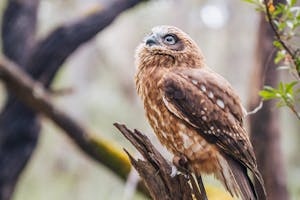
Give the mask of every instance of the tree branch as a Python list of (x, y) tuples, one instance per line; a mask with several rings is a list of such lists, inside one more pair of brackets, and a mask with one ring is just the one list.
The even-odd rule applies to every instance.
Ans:
[(126, 179), (128, 174), (130, 171), (130, 163), (126, 155), (120, 150), (114, 148), (112, 142), (105, 141), (91, 134), (81, 125), (64, 112), (53, 105), (50, 95), (48, 94), (40, 83), (34, 81), (13, 63), (5, 59), (0, 57), (0, 77), (11, 91), (28, 106), (36, 112), (43, 114), (49, 118), (57, 125), (79, 146), (81, 150), (93, 159), (99, 162), (115, 173), (117, 175), (123, 179)]
[[(294, 65), (296, 68), (297, 69), (297, 64), (295, 59), (296, 53), (297, 52), (293, 52), (293, 50), (289, 48), (285, 42), (282, 39), (279, 32), (278, 31), (272, 19), (272, 17), (269, 9), (267, 0), (264, 0), (265, 8), (266, 12), (267, 16), (266, 14), (268, 20), (267, 20), (272, 30), (273, 31), (276, 38), (280, 43), (282, 46), (291, 57), (292, 60)], [(297, 70), (298, 77), (299, 79), (300, 77), (300, 71)], [(298, 117), (298, 114), (297, 115)]]
[(3, 16), (3, 21), (1, 31), (2, 29), (3, 47), (3, 51), (7, 57), (20, 65), (24, 65), (30, 53), (31, 48), (33, 47), (35, 34), (36, 30), (36, 25), (37, 19), (36, 19), (38, 4), (39, 6), (39, 0), (9, 0), (8, 4)]
[[(10, 200), (19, 176), (22, 170), (23, 170), (36, 146), (40, 129), (40, 123), (33, 111), (19, 102), (8, 92), (8, 99), (0, 115), (0, 200)], [(3, 18), (1, 30), (3, 53), (9, 58), (23, 67), (27, 61), (35, 41), (37, 9), (39, 4), (39, 0), (7, 0), (7, 5), (3, 15)]]
[(26, 65), (26, 68), (29, 73), (35, 79), (37, 79), (47, 87), (51, 84), (51, 82), (57, 71), (68, 56), (72, 53), (82, 44), (86, 42), (95, 36), (99, 32), (112, 23), (115, 18), (122, 12), (146, 0), (118, 0), (111, 4), (110, 6), (90, 15), (71, 24), (66, 24), (59, 27), (55, 30), (48, 36), (37, 44), (29, 61)]
[(116, 123), (114, 125), (118, 128), (118, 129), (136, 148), (141, 154), (145, 160), (135, 159), (125, 150), (129, 157), (132, 164), (138, 172), (149, 191), (152, 198), (156, 200), (189, 200), (196, 199), (200, 200), (205, 199), (200, 194), (199, 190), (192, 175), (187, 171), (187, 176), (190, 178), (186, 178), (184, 174), (178, 174), (173, 177), (171, 176), (172, 168), (170, 164), (158, 151), (151, 143), (147, 137), (137, 130), (131, 131), (124, 125)]

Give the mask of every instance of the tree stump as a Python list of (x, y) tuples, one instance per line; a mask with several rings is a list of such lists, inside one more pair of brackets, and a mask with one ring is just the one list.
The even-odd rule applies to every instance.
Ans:
[(137, 130), (131, 131), (126, 126), (121, 124), (115, 123), (115, 125), (118, 129), (131, 143), (139, 152), (143, 156), (144, 160), (138, 159), (133, 158), (128, 151), (124, 149), (128, 155), (133, 166), (136, 169), (149, 192), (151, 197), (155, 200), (190, 200), (194, 199), (201, 200), (205, 199), (204, 193), (201, 194), (198, 186), (192, 174), (187, 170), (183, 173), (178, 173), (171, 177), (172, 169), (172, 164), (163, 157), (146, 136)]

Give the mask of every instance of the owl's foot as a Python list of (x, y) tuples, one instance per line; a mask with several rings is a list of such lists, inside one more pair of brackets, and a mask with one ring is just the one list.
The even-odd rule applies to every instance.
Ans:
[(172, 168), (171, 177), (173, 177), (179, 173), (177, 172), (180, 172), (186, 176), (186, 178), (188, 178), (190, 173), (189, 172), (188, 166), (188, 162), (187, 158), (183, 155), (177, 156), (175, 155), (173, 158), (173, 163)]

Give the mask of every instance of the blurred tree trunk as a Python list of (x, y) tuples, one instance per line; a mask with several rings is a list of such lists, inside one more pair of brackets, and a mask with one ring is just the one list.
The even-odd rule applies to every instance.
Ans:
[[(8, 97), (0, 116), (0, 200), (10, 200), (19, 176), (29, 159), (36, 146), (40, 129), (40, 124), (34, 112), (19, 101), (18, 101), (16, 97), (10, 93), (8, 93)], [(37, 0), (11, 0), (7, 2), (7, 6), (3, 17), (2, 30), (3, 52), (6, 56), (21, 66), (24, 66), (28, 59), (32, 48), (34, 44), (36, 25), (36, 18), (39, 1)]]
[[(262, 109), (255, 114), (250, 116), (250, 121), (251, 137), (257, 159), (259, 169), (264, 179), (266, 190), (268, 195), (268, 199), (275, 200), (287, 200), (288, 196), (285, 170), (284, 165), (280, 140), (279, 113), (274, 101), (265, 101)], [(274, 34), (265, 18), (264, 12), (260, 17), (259, 29), (256, 50), (256, 61), (254, 70), (252, 75), (252, 79), (250, 94), (250, 109), (252, 109), (258, 105), (260, 101), (258, 94), (259, 90), (265, 85), (277, 87), (278, 83), (278, 76), (274, 62), (274, 58), (276, 54), (273, 44)], [(280, 1), (274, 1), (274, 4), (278, 3)]]

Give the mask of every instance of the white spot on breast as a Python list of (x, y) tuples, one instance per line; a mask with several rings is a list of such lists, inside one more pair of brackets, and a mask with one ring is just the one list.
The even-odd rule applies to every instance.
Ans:
[(208, 93), (208, 97), (212, 99), (214, 96), (214, 95), (211, 91)]
[(203, 139), (200, 143), (201, 146), (205, 146), (206, 145), (206, 141), (204, 140)]
[(161, 135), (165, 138), (167, 139), (167, 134), (163, 131), (161, 131)]
[(217, 99), (216, 102), (219, 107), (223, 109), (225, 108), (225, 104), (224, 103), (221, 99)]
[(193, 79), (192, 78), (192, 83), (195, 85), (199, 84), (198, 83), (198, 81)]
[(160, 111), (158, 107), (157, 106), (153, 106), (151, 107), (153, 111), (157, 113), (159, 116), (161, 112)]
[(201, 117), (203, 121), (206, 121), (207, 119), (207, 117), (205, 116), (203, 116)]
[(195, 154), (197, 152), (202, 148), (201, 144), (195, 144), (192, 146), (192, 150)]
[(187, 128), (185, 125), (180, 123), (181, 124), (178, 124), (179, 129), (184, 130)]
[(201, 85), (200, 88), (203, 92), (206, 92), (206, 87), (203, 85)]
[(156, 127), (158, 126), (158, 122), (156, 118), (152, 115), (149, 115), (150, 120), (153, 122)]
[(205, 113), (202, 109), (200, 112), (201, 115), (204, 115)]
[(194, 143), (192, 139), (185, 133), (180, 131), (179, 133), (183, 140), (183, 144), (185, 149), (187, 149)]
[(212, 126), (209, 128), (212, 130), (214, 130), (214, 127)]

